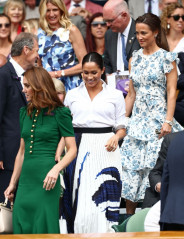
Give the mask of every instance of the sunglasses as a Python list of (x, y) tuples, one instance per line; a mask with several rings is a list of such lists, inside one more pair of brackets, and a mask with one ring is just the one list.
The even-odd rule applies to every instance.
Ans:
[(106, 25), (107, 27), (106, 22), (102, 21), (103, 22), (97, 21), (95, 21), (90, 24), (94, 27), (98, 27), (99, 24), (101, 27), (106, 27)]
[(178, 21), (181, 17), (184, 22), (184, 15), (179, 16), (181, 15), (173, 15), (169, 17), (173, 17), (174, 21)]
[(10, 23), (6, 23), (4, 24), (0, 24), (0, 28), (2, 28), (4, 25), (5, 28), (9, 28), (10, 27)]

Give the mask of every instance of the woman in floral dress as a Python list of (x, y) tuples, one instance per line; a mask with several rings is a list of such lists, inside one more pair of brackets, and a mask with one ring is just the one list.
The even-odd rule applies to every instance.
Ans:
[(182, 130), (182, 128), (173, 118), (176, 100), (175, 93), (176, 95), (177, 73), (176, 65), (177, 59), (177, 54), (175, 53), (168, 52), (168, 45), (164, 34), (162, 31), (160, 24), (160, 19), (155, 15), (147, 13), (141, 16), (136, 20), (136, 28), (137, 38), (142, 48), (134, 53), (130, 63), (130, 79), (129, 92), (126, 98), (126, 116), (128, 116), (132, 113), (127, 126), (127, 135), (124, 139), (121, 149), (121, 156), (123, 169), (122, 186), (122, 197), (126, 199), (126, 204), (127, 214), (134, 214), (136, 207), (138, 201), (144, 199), (145, 190), (149, 185), (148, 176), (150, 171), (155, 165), (163, 138), (163, 136), (171, 132)]
[(49, 72), (52, 78), (57, 78), (61, 80), (64, 84), (67, 91), (80, 85), (82, 79), (80, 74), (82, 71), (81, 62), (86, 52), (84, 41), (80, 32), (77, 27), (72, 24), (68, 17), (68, 14), (65, 5), (62, 0), (41, 0), (39, 9), (40, 13), (40, 28), (38, 32), (39, 53), (43, 67)]

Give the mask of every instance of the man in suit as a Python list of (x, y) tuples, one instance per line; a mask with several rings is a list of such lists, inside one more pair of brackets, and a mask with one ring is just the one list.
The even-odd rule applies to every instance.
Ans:
[(169, 148), (170, 143), (174, 137), (178, 134), (178, 132), (176, 133), (172, 133), (165, 136), (161, 146), (161, 148), (159, 152), (159, 156), (155, 165), (153, 169), (150, 171), (149, 178), (150, 187), (146, 189), (145, 197), (142, 206), (142, 208), (152, 207), (154, 204), (160, 200), (161, 181), (163, 170), (163, 166), (167, 156), (168, 146)]
[(137, 0), (129, 0), (128, 7), (129, 5), (129, 10), (131, 17), (135, 20), (140, 16), (146, 13), (150, 12), (158, 16), (159, 16), (159, 0), (139, 0), (139, 2), (137, 5)]
[(69, 17), (72, 23), (76, 26), (77, 26), (77, 27), (80, 31), (82, 35), (84, 40), (85, 40), (86, 36), (86, 22), (84, 18), (83, 17), (79, 15), (74, 15), (76, 16), (71, 16)]
[(161, 185), (162, 185), (161, 190), (161, 208), (160, 225), (162, 231), (169, 231), (184, 230), (184, 218), (183, 213), (184, 209), (183, 205), (184, 197), (184, 192), (183, 188), (184, 182), (184, 175), (183, 171), (184, 167), (184, 131), (180, 131), (176, 135), (172, 140), (169, 146), (167, 154), (167, 158), (165, 162), (163, 171)]
[(140, 47), (135, 34), (135, 22), (130, 16), (127, 3), (123, 0), (110, 0), (104, 5), (103, 12), (103, 17), (107, 24), (110, 29), (106, 32), (105, 37), (105, 44), (104, 61), (106, 69), (106, 73), (110, 74), (117, 71), (117, 70), (122, 71), (128, 69), (128, 62), (131, 57), (134, 50), (138, 50)]
[(11, 52), (11, 58), (4, 66), (0, 68), (0, 202), (4, 201), (4, 190), (8, 187), (9, 183), (12, 173), (14, 165), (14, 161), (19, 148), (20, 142), (19, 112), (20, 108), (27, 104), (25, 96), (22, 91), (23, 87), (22, 86), (23, 78), (22, 74), (28, 69), (32, 67), (38, 59), (38, 48), (37, 37), (30, 33), (20, 33), (16, 38), (12, 45)]

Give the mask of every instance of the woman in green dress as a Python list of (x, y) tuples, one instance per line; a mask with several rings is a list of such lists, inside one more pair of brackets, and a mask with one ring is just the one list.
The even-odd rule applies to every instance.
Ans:
[[(34, 67), (25, 72), (23, 81), (24, 87), (23, 91), (25, 94), (28, 102), (28, 105), (20, 110), (21, 141), (19, 150), (16, 159), (13, 174), (9, 186), (5, 191), (5, 195), (9, 200), (13, 200), (15, 190), (18, 182), (18, 187), (15, 200), (13, 214), (13, 229), (15, 234), (34, 234), (59, 233), (59, 207), (60, 187), (59, 172), (67, 166), (74, 158), (76, 154), (76, 147), (71, 117), (70, 110), (62, 104), (58, 97), (52, 80), (48, 72), (41, 67)], [(67, 148), (67, 152), (61, 161), (54, 156), (61, 137), (65, 137), (65, 143)]]

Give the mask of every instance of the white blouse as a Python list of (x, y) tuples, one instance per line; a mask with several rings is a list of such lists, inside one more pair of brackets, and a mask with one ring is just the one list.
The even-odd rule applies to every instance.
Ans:
[(66, 96), (64, 104), (70, 109), (73, 117), (73, 127), (84, 127), (93, 128), (98, 127), (96, 128), (103, 127), (113, 127), (117, 130), (125, 127), (125, 103), (123, 95), (121, 91), (114, 89), (103, 83), (103, 87), (102, 91), (97, 94), (93, 100), (90, 99), (88, 92), (85, 86), (84, 82), (82, 82), (79, 87), (73, 89), (69, 91)]

